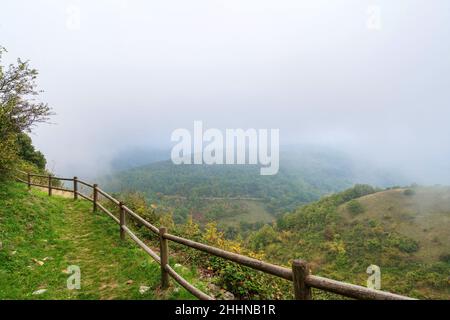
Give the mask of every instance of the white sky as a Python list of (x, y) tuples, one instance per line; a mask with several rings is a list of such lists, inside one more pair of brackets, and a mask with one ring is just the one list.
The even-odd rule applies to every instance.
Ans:
[[(380, 161), (407, 168), (421, 177), (431, 177), (428, 182), (450, 182), (450, 1), (388, 0), (309, 0), (249, 0), (83, 1), (3, 0), (0, 9), (0, 44), (8, 49), (5, 59), (11, 61), (18, 57), (31, 60), (31, 64), (40, 71), (38, 82), (44, 92), (42, 99), (50, 104), (57, 114), (53, 119), (54, 125), (41, 125), (35, 131), (34, 142), (46, 154), (51, 166), (59, 172), (72, 175), (96, 171), (100, 160), (109, 159), (121, 149), (137, 145), (170, 146), (170, 132), (179, 127), (192, 128), (194, 120), (202, 120), (208, 127), (227, 128), (279, 128), (283, 144), (313, 141), (348, 148)], [(380, 12), (380, 29), (369, 28), (368, 23), (378, 20), (372, 10)], [(79, 10), (79, 25), (75, 14)]]

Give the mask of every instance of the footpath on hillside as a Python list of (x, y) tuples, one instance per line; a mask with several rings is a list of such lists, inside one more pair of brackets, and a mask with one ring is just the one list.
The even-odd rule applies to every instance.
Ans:
[[(159, 265), (132, 243), (120, 241), (118, 226), (108, 217), (100, 213), (93, 214), (91, 204), (83, 200), (75, 200), (58, 196), (48, 197), (44, 192), (34, 189), (29, 192), (23, 184), (1, 184), (0, 192), (0, 299), (192, 299), (191, 295), (183, 289), (173, 285), (167, 292), (161, 293), (159, 289), (160, 279)], [(78, 269), (80, 273), (80, 289), (76, 288)]]

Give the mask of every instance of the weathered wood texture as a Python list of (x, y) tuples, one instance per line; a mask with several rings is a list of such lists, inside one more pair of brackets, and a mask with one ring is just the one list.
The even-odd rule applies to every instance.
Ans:
[(167, 239), (164, 238), (164, 236), (167, 232), (167, 230), (164, 226), (159, 229), (160, 243), (160, 247), (161, 269), (161, 287), (166, 290), (169, 286), (169, 274), (166, 269), (166, 268), (168, 264), (169, 254), (168, 243)]
[(73, 179), (73, 188), (74, 196), (74, 200), (77, 200), (78, 198), (78, 179), (79, 178), (75, 177)]
[(126, 225), (126, 214), (124, 209), (123, 207), (124, 205), (121, 201), (119, 204), (120, 223), (120, 236), (121, 240), (125, 240), (125, 232), (124, 228)]
[(295, 299), (300, 300), (311, 300), (312, 298), (311, 288), (306, 282), (306, 277), (310, 274), (310, 270), (308, 265), (306, 261), (302, 260), (294, 260), (292, 264), (293, 283), (294, 289), (294, 295)]
[(52, 196), (52, 176), (50, 175), (48, 175), (48, 195), (51, 196)]
[(93, 187), (93, 212), (95, 213), (97, 211), (98, 195), (97, 184), (94, 184)]

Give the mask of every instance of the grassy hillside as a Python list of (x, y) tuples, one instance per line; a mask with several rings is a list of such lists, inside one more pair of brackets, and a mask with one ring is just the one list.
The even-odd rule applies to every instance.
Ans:
[(302, 207), (278, 220), (276, 226), (266, 226), (248, 237), (248, 245), (254, 249), (263, 251), (268, 258), (277, 263), (296, 258), (303, 258), (311, 262), (313, 272), (320, 275), (365, 286), (367, 279), (366, 268), (373, 263), (381, 268), (382, 278), (382, 289), (419, 298), (435, 298), (446, 299), (450, 298), (450, 258), (448, 248), (450, 231), (448, 204), (449, 188), (419, 188), (405, 193), (404, 189), (380, 191), (367, 186), (358, 186), (344, 192), (326, 197), (317, 202)]
[[(159, 265), (130, 241), (120, 242), (118, 228), (111, 219), (99, 213), (93, 215), (91, 205), (84, 200), (75, 201), (56, 196), (48, 197), (45, 193), (35, 190), (28, 192), (23, 184), (1, 183), (0, 191), (0, 299), (159, 299), (163, 298), (174, 299), (191, 299), (192, 295), (175, 285), (163, 295), (159, 290), (160, 272)], [(66, 285), (68, 276), (67, 269), (71, 265), (78, 265), (81, 270), (81, 290), (68, 290)], [(195, 283), (199, 277), (188, 269), (182, 275)], [(139, 291), (140, 286), (148, 286), (149, 290), (142, 295)], [(42, 289), (47, 289), (44, 293), (37, 295), (32, 293)]]
[(418, 242), (419, 246), (415, 256), (426, 262), (436, 261), (445, 255), (450, 253), (450, 187), (416, 187), (408, 189), (401, 188), (384, 191), (362, 197), (356, 200), (360, 203), (362, 209), (360, 213), (353, 213), (346, 204), (341, 205), (338, 210), (350, 224), (363, 221), (368, 219), (372, 219), (380, 223), (385, 229), (398, 232)]

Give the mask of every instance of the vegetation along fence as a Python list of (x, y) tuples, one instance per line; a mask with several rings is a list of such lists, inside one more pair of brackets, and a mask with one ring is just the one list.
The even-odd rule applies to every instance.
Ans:
[[(166, 289), (169, 285), (169, 276), (172, 278), (197, 298), (204, 300), (212, 300), (213, 298), (196, 288), (176, 272), (168, 263), (169, 253), (168, 240), (179, 244), (246, 266), (293, 282), (294, 297), (299, 300), (312, 300), (312, 288), (320, 289), (347, 297), (357, 299), (380, 300), (413, 300), (408, 297), (325, 278), (311, 274), (310, 269), (307, 262), (302, 260), (294, 260), (290, 269), (217, 248), (184, 238), (170, 234), (165, 227), (158, 228), (147, 221), (127, 207), (126, 205), (99, 188), (97, 184), (90, 184), (76, 178), (61, 178), (50, 175), (40, 175), (19, 171), (23, 178), (17, 177), (17, 180), (28, 185), (28, 189), (34, 186), (48, 189), (48, 195), (51, 196), (53, 190), (73, 193), (74, 199), (82, 198), (93, 203), (94, 213), (99, 209), (112, 218), (120, 227), (120, 237), (123, 241), (127, 235), (156, 261), (160, 264), (161, 272), (161, 288)], [(134, 233), (127, 227), (127, 216), (129, 216), (155, 234), (159, 235), (160, 249), (160, 256), (148, 246)], [(118, 218), (99, 202), (99, 194), (118, 207), (120, 214)], [(61, 181), (73, 183), (73, 189), (64, 188)], [(90, 190), (91, 197), (80, 191), (80, 187)]]

